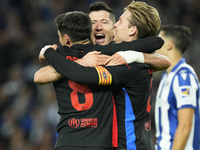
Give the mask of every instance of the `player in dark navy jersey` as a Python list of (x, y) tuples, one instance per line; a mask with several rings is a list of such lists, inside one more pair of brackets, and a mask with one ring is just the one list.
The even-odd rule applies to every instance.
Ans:
[[(153, 82), (152, 76), (153, 70), (149, 65), (138, 63), (133, 63), (128, 65), (104, 67), (94, 67), (96, 68), (88, 67), (84, 67), (72, 62), (59, 55), (55, 50), (49, 49), (45, 52), (45, 56), (49, 64), (53, 66), (58, 72), (70, 79), (80, 84), (89, 83), (92, 85), (113, 85), (114, 90), (114, 98), (117, 110), (118, 122), (118, 126), (120, 127), (119, 134), (120, 146), (122, 147), (127, 144), (133, 144), (127, 146), (131, 146), (144, 149), (148, 147), (152, 149), (153, 147), (150, 137), (151, 122), (149, 116), (151, 105), (150, 107), (152, 80)], [(132, 143), (125, 143), (127, 138)], [(107, 86), (101, 89), (108, 88)], [(63, 63), (65, 65), (59, 65)], [(143, 144), (139, 143), (142, 142)]]
[[(109, 87), (103, 90), (96, 86), (91, 86), (78, 84), (66, 78), (63, 78), (53, 83), (56, 93), (57, 100), (58, 104), (58, 112), (61, 118), (57, 126), (57, 130), (58, 136), (55, 147), (56, 150), (60, 150), (65, 149), (69, 150), (80, 149), (94, 149), (99, 150), (110, 149), (113, 147), (112, 142), (112, 130), (117, 129), (114, 125), (117, 123), (113, 123), (113, 109), (113, 103), (112, 99), (113, 95)], [(85, 14), (81, 12), (70, 12), (68, 13), (59, 15), (56, 19), (56, 24), (58, 28), (59, 39), (61, 44), (71, 47), (71, 50), (67, 47), (66, 51), (60, 51), (63, 57), (68, 58), (75, 60), (82, 57), (84, 53), (82, 51), (92, 44), (78, 46), (78, 44), (85, 44), (89, 43), (89, 39), (91, 31), (91, 22), (89, 17)]]
[[(62, 78), (62, 79), (58, 81), (53, 83), (56, 92), (56, 96), (58, 100), (59, 111), (57, 112), (61, 115), (61, 120), (57, 126), (58, 140), (57, 138), (56, 148), (60, 148), (63, 147), (69, 149), (69, 147), (83, 147), (88, 148), (86, 147), (103, 148), (112, 148), (112, 131), (112, 127), (113, 105), (111, 89), (107, 87), (103, 90), (97, 86), (91, 86), (79, 84), (72, 81), (66, 78)], [(75, 59), (81, 58), (83, 51), (89, 45), (75, 45), (69, 50), (65, 51), (65, 56)]]
[[(121, 139), (120, 143), (124, 143), (126, 146), (126, 139), (127, 138), (131, 138), (127, 140), (132, 142), (127, 144), (135, 143), (137, 145), (127, 145), (130, 146), (139, 147), (140, 143), (134, 141), (138, 141), (144, 143), (140, 146), (152, 148), (150, 136), (151, 122), (149, 117), (150, 109), (151, 109), (150, 102), (151, 98), (152, 76), (153, 71), (151, 67), (147, 65), (138, 63), (133, 63), (129, 65), (123, 66), (111, 66), (106, 68), (102, 67), (90, 68), (92, 67), (85, 68), (62, 57), (52, 49), (48, 49), (45, 53), (45, 55), (50, 65), (51, 65), (60, 73), (72, 80), (82, 84), (87, 83), (99, 85), (114, 85), (114, 93), (115, 101), (117, 108), (118, 122), (120, 127), (119, 134), (121, 137), (127, 137), (125, 138)], [(126, 109), (130, 107), (132, 109)], [(106, 89), (107, 87), (103, 87)], [(64, 64), (66, 65), (59, 65)]]
[[(117, 140), (113, 139), (114, 142), (112, 143), (112, 134), (116, 134), (117, 134), (116, 130), (117, 128), (115, 122), (112, 122), (115, 117), (115, 112), (113, 115), (113, 103), (112, 98), (113, 96), (111, 87), (102, 88), (98, 86), (92, 85), (94, 86), (82, 85), (78, 84), (66, 78), (63, 78), (58, 81), (54, 82), (54, 86), (56, 93), (59, 108), (58, 112), (61, 117), (61, 119), (57, 127), (58, 137), (55, 148), (56, 149), (60, 150), (65, 148), (69, 149), (80, 148), (88, 148), (109, 149), (117, 146)], [(70, 23), (74, 21), (73, 19), (71, 22), (71, 17), (78, 17), (76, 21), (80, 21), (80, 17), (84, 17), (84, 14), (79, 12), (74, 12), (61, 15), (57, 18), (57, 23), (61, 25), (60, 27), (58, 24), (58, 32), (60, 39), (60, 43), (65, 43), (65, 42), (69, 45), (70, 49), (67, 47), (58, 51), (61, 55), (72, 60), (75, 60), (82, 57), (85, 53), (85, 49), (91, 49), (91, 44), (78, 45), (88, 43), (84, 36), (83, 40), (78, 38), (79, 42), (73, 39), (74, 34), (69, 36), (66, 34), (62, 35), (66, 30), (70, 28)], [(123, 47), (130, 46), (130, 43), (121, 43), (121, 44), (113, 45), (109, 46), (110, 48), (118, 46), (122, 44)], [(62, 21), (64, 22), (68, 22), (68, 28), (62, 28)], [(160, 40), (161, 43), (157, 48), (162, 45), (162, 40)], [(85, 28), (84, 31), (90, 33)], [(100, 46), (96, 46), (97, 48), (103, 48)], [(108, 79), (109, 78), (110, 74), (107, 74)], [(89, 35), (86, 34), (86, 38)], [(114, 136), (116, 139), (116, 135)]]

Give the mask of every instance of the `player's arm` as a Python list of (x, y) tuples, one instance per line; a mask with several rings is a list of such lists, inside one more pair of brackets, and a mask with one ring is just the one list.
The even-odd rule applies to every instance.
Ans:
[[(129, 64), (133, 62), (146, 63), (150, 65), (154, 68), (154, 71), (158, 71), (167, 69), (171, 64), (170, 60), (167, 57), (157, 53), (149, 54), (150, 53), (155, 51), (156, 50), (161, 48), (163, 44), (163, 40), (159, 37), (155, 36), (152, 36), (142, 39), (135, 40), (131, 42), (124, 42), (117, 44), (112, 44), (104, 46), (98, 45), (94, 45), (94, 49), (98, 51), (100, 51), (104, 54), (112, 55), (114, 52), (117, 52), (105, 61), (104, 65), (110, 66), (126, 64), (127, 63)], [(96, 67), (92, 64), (98, 64), (102, 63), (102, 59), (99, 61), (91, 62), (91, 58), (85, 58), (78, 60), (78, 63), (85, 66)], [(93, 58), (98, 57), (100, 57), (97, 55), (93, 55)], [(118, 52), (120, 50), (127, 50)], [(132, 49), (135, 51), (130, 50), (128, 49)], [(142, 53), (142, 52), (146, 52), (147, 53)]]
[[(75, 62), (69, 60), (63, 57), (52, 48), (50, 48), (45, 51), (44, 55), (49, 64), (50, 65), (59, 73), (73, 81), (78, 83), (85, 84), (98, 84), (99, 82), (99, 76), (96, 68), (94, 67), (86, 67), (82, 66)], [(99, 66), (98, 68), (100, 68)]]
[(144, 63), (149, 64), (154, 70), (154, 72), (157, 71), (165, 70), (169, 67), (171, 66), (171, 62), (168, 57), (165, 56), (157, 53), (155, 52), (151, 54), (143, 53), (144, 55)]
[[(54, 82), (62, 78), (63, 76), (63, 75), (59, 73), (50, 65), (45, 67), (44, 67), (37, 71), (34, 76), (34, 82), (40, 85), (42, 84), (46, 84)], [(83, 66), (74, 67), (72, 66), (74, 65), (68, 65), (73, 67), (68, 68), (65, 68), (67, 73), (69, 72), (69, 78), (71, 77), (73, 81), (75, 81), (79, 79), (82, 79), (77, 76), (76, 75), (80, 74), (78, 72), (80, 70), (73, 72), (73, 69), (77, 68), (78, 70), (78, 67), (82, 67)], [(40, 62), (46, 59), (44, 56), (44, 52), (49, 48), (55, 49), (58, 47), (54, 45), (45, 45), (41, 50), (39, 56), (39, 60)], [(94, 76), (92, 72), (91, 71), (89, 75), (88, 76), (88, 72), (84, 70), (85, 71), (81, 71), (81, 74), (83, 74), (83, 77), (86, 76), (90, 78), (91, 79), (95, 79), (91, 81), (93, 82), (92, 83), (96, 84), (98, 79), (99, 78), (95, 78), (99, 76)], [(56, 51), (55, 56), (60, 56), (58, 58), (58, 60), (62, 59), (68, 61), (73, 64), (77, 65), (77, 64), (68, 60), (59, 53), (57, 52)], [(62, 66), (60, 62), (58, 61), (54, 63), (57, 64), (57, 62), (59, 66)], [(94, 73), (95, 74), (97, 75), (95, 68), (92, 68)], [(99, 57), (99, 59), (102, 59), (104, 57)], [(82, 82), (83, 83), (85, 83), (83, 78)], [(64, 73), (62, 74), (65, 74), (65, 70)], [(83, 68), (86, 69), (88, 68)], [(58, 57), (54, 57), (56, 58)], [(77, 73), (79, 74), (75, 74)], [(85, 72), (86, 74), (84, 74)], [(55, 53), (55, 50), (54, 51)]]
[[(125, 63), (129, 63), (129, 64), (133, 62), (145, 63), (150, 65), (153, 67), (154, 71), (158, 71), (167, 69), (171, 64), (170, 60), (165, 56), (160, 54), (156, 53), (153, 53), (154, 51), (161, 48), (164, 43), (162, 39), (160, 37), (154, 36), (149, 36), (149, 37), (142, 39), (135, 40), (131, 42), (123, 42), (119, 44), (113, 44), (105, 46), (104, 46), (102, 50), (101, 50), (103, 54), (109, 54), (110, 51), (111, 53), (113, 49), (112, 48), (114, 48), (114, 50), (135, 50), (133, 51), (129, 51), (119, 52), (115, 54), (108, 59), (106, 60), (105, 65), (109, 66), (125, 64)], [(123, 59), (117, 54), (119, 54), (125, 59)], [(144, 52), (142, 53), (137, 53), (139, 52)], [(154, 54), (148, 54), (151, 53), (152, 53)], [(110, 45), (111, 48), (109, 48)], [(103, 49), (105, 48), (106, 50)]]
[(47, 59), (48, 63), (54, 67), (56, 71), (60, 73), (64, 76), (75, 82), (83, 84), (93, 84), (102, 85), (121, 84), (126, 83), (130, 81), (130, 78), (134, 79), (139, 73), (137, 69), (137, 67), (133, 67), (130, 69), (131, 65), (135, 65), (149, 66), (147, 65), (137, 63), (129, 65), (117, 66), (111, 66), (107, 68), (99, 66), (100, 67), (85, 67), (78, 64), (65, 58), (60, 56), (60, 54), (56, 53), (54, 49), (49, 48), (44, 54), (45, 58)]
[[(164, 42), (162, 39), (162, 38), (155, 36), (149, 36), (149, 37), (141, 39), (134, 40), (131, 42), (124, 42), (117, 44), (112, 44), (104, 46), (103, 45), (101, 52), (104, 54), (108, 54), (110, 55), (113, 50), (112, 47), (116, 52), (116, 50), (120, 50), (121, 51), (116, 53), (106, 60), (105, 65), (109, 66), (120, 65), (128, 63), (129, 64), (133, 62), (144, 63), (151, 65), (154, 69), (154, 71), (164, 70), (168, 68), (171, 64), (170, 60), (166, 57), (162, 55), (154, 53), (153, 52), (161, 48), (164, 43)], [(127, 51), (127, 50), (131, 50), (132, 51)], [(149, 53), (153, 53), (154, 54), (149, 54)], [(122, 52), (121, 50), (123, 50), (123, 52)], [(119, 56), (121, 55), (122, 57)]]
[[(50, 65), (48, 66), (43, 67), (37, 71), (34, 75), (34, 82), (40, 85), (45, 84), (51, 83), (56, 81), (60, 80), (63, 76), (59, 73), (51, 66)], [(53, 45), (47, 45), (42, 48), (40, 52), (39, 59), (40, 62), (46, 59), (45, 58), (43, 55), (44, 51), (50, 47), (56, 49), (57, 49), (57, 45), (55, 44)]]
[(60, 80), (63, 76), (59, 73), (51, 66), (50, 65), (48, 66), (43, 67), (36, 72), (34, 76), (34, 82), (40, 85), (45, 84), (51, 83), (56, 81)]
[(182, 150), (184, 149), (188, 139), (192, 126), (194, 111), (194, 109), (192, 108), (184, 108), (179, 110), (178, 111), (178, 125), (177, 130), (176, 130), (174, 139), (173, 143), (172, 150)]
[(103, 45), (94, 45), (94, 50), (99, 51), (101, 51), (102, 54), (111, 55), (112, 55), (119, 51), (123, 51), (132, 50), (140, 52), (149, 53), (151, 53), (158, 49), (160, 49), (164, 43), (163, 39), (157, 36), (151, 36), (141, 39), (134, 40), (130, 42), (125, 42), (112, 44), (101, 46)]
[[(105, 46), (99, 45), (94, 45), (92, 50), (101, 51), (102, 54), (111, 55), (113, 55), (108, 60), (104, 62), (104, 65), (120, 65), (128, 63), (137, 62), (144, 63), (144, 59), (146, 59), (143, 55), (147, 55), (145, 53), (151, 53), (158, 49), (160, 49), (164, 43), (164, 42), (161, 37), (155, 36), (149, 36), (149, 37), (141, 39), (134, 40), (130, 42), (124, 42), (115, 44), (103, 45)], [(96, 67), (92, 64), (100, 64), (102, 60), (100, 61), (98, 61), (92, 62), (90, 58), (85, 58), (78, 60), (78, 63), (84, 66)], [(117, 53), (115, 53), (119, 51), (125, 51), (124, 53), (130, 58), (131, 62), (127, 62), (126, 58), (122, 57)], [(162, 69), (165, 69), (170, 66), (166, 64), (164, 64), (165, 61), (160, 60), (159, 63), (160, 61), (159, 67), (162, 67)], [(93, 58), (100, 57), (97, 55), (93, 55)], [(149, 62), (149, 58), (148, 60), (149, 56), (147, 62)], [(153, 63), (151, 60), (150, 62), (153, 64)], [(157, 65), (159, 64), (155, 64), (155, 66)], [(144, 53), (143, 53), (141, 52), (146, 52)]]
[[(119, 52), (110, 57), (105, 61), (105, 65), (108, 66), (112, 66), (119, 65), (127, 63), (129, 64), (133, 62), (144, 63), (148, 64), (155, 70), (153, 71), (158, 71), (167, 69), (171, 64), (170, 60), (166, 56), (153, 52), (155, 53), (150, 54), (146, 53), (142, 53), (131, 51), (122, 51), (124, 52)], [(122, 56), (124, 59), (124, 60), (120, 57)]]

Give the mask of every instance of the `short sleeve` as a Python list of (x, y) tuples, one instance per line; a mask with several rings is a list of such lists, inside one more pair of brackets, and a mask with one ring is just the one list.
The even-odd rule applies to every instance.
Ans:
[(193, 74), (187, 72), (183, 72), (175, 76), (173, 83), (173, 91), (174, 91), (177, 102), (177, 107), (178, 109), (185, 108), (194, 108), (196, 107), (197, 95), (198, 86), (194, 76), (193, 75)]

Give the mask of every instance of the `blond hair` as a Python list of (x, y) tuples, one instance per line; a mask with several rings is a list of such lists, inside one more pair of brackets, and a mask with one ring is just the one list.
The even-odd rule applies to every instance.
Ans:
[(157, 35), (161, 25), (161, 22), (158, 11), (153, 7), (149, 5), (148, 6), (145, 2), (133, 1), (128, 5), (128, 6), (124, 8), (124, 12), (125, 11), (127, 10), (131, 12), (132, 16), (132, 17), (129, 18), (129, 27), (134, 26), (136, 26), (138, 30), (138, 39), (140, 38), (144, 38), (148, 36), (153, 36)]

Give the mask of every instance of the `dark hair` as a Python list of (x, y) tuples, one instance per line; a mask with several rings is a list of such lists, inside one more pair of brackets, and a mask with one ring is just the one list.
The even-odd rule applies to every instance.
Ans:
[(183, 54), (186, 50), (191, 42), (192, 38), (192, 36), (190, 28), (186, 27), (187, 26), (173, 25), (163, 25), (160, 30), (161, 31), (163, 31), (163, 35), (166, 37), (170, 37), (174, 43), (177, 49), (181, 51), (182, 53)]
[(60, 31), (62, 37), (63, 36), (65, 35), (63, 34), (67, 34), (70, 38), (72, 42), (75, 42), (83, 40), (90, 38), (92, 30), (91, 20), (90, 19), (88, 15), (80, 11), (72, 11), (74, 12), (69, 12), (58, 15), (55, 19), (55, 23), (58, 30)]
[(110, 17), (109, 15), (110, 19), (114, 22), (112, 23), (115, 23), (115, 18), (114, 11), (104, 2), (94, 2), (96, 3), (92, 3), (89, 7), (88, 10), (88, 14), (89, 14), (94, 11), (102, 11), (102, 10), (106, 11), (110, 13)]

